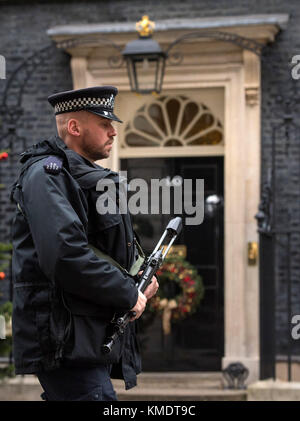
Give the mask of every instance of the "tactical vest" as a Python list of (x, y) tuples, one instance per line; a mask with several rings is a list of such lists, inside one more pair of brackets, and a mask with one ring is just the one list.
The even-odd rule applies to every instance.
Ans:
[[(11, 200), (15, 202), (19, 210), (25, 219), (26, 217), (23, 209), (22, 186), (22, 180), (25, 172), (30, 166), (39, 161), (48, 157), (44, 165), (45, 171), (52, 174), (59, 174), (64, 165), (67, 166), (67, 170), (69, 170), (67, 160), (55, 155), (41, 155), (33, 159), (31, 159), (25, 164), (20, 173), (19, 179), (15, 182), (12, 188), (11, 197), (10, 195)], [(88, 243), (88, 247), (92, 249), (97, 256), (108, 261), (124, 273), (132, 276), (136, 276), (143, 266), (145, 259), (145, 255), (135, 235), (134, 240), (136, 249), (138, 253), (136, 259), (128, 270), (122, 266), (110, 256), (92, 245)], [(75, 179), (78, 183), (80, 187), (88, 185), (93, 170), (89, 171), (80, 179), (80, 183)]]

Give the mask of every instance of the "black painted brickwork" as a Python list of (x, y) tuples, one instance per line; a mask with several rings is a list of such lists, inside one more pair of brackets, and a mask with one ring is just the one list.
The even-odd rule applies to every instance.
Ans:
[[(300, 100), (299, 89), (300, 82), (292, 82), (290, 72), (290, 61), (292, 56), (300, 53), (300, 3), (296, 0), (251, 0), (179, 0), (168, 1), (164, 0), (141, 1), (135, 0), (99, 0), (95, 1), (42, 1), (38, 2), (20, 1), (0, 1), (0, 53), (6, 57), (8, 78), (14, 69), (31, 54), (49, 43), (46, 30), (52, 26), (75, 23), (122, 22), (139, 20), (142, 15), (148, 14), (152, 20), (176, 18), (189, 18), (270, 13), (290, 13), (290, 22), (287, 29), (277, 37), (277, 42), (269, 46), (266, 55), (266, 60), (262, 66), (262, 181), (266, 180), (271, 163), (271, 151), (272, 127), (282, 121), (283, 105), (277, 101), (279, 94)], [(28, 146), (51, 134), (54, 130), (54, 119), (46, 98), (50, 93), (72, 88), (68, 55), (56, 50), (51, 52), (43, 64), (33, 72), (24, 92), (22, 105), (24, 110), (18, 129), (19, 141), (14, 146), (16, 151), (22, 151), (25, 142)], [(300, 146), (299, 135), (293, 134), (290, 147), (287, 152), (283, 140), (286, 135), (283, 131), (276, 141), (276, 165), (279, 170), (277, 188), (278, 217), (284, 227), (299, 227), (300, 217), (300, 173)], [(284, 354), (286, 343), (284, 333), (286, 329), (286, 286), (287, 272), (286, 239), (282, 238), (277, 250), (276, 279), (278, 289), (277, 302), (277, 323), (279, 351)], [(293, 314), (300, 314), (300, 271), (299, 264), (300, 236), (295, 234), (291, 240), (293, 292)], [(8, 188), (0, 193), (0, 238), (8, 240), (10, 235), (11, 207), (8, 200)], [(18, 170), (18, 163), (11, 160), (0, 165), (1, 182), (9, 186), (13, 181)], [(291, 108), (292, 114), (297, 122), (299, 114), (299, 104), (295, 103)], [(0, 79), (0, 99), (2, 98), (6, 82)], [(6, 284), (5, 299), (10, 294)], [(1, 138), (0, 150), (6, 139)], [(295, 353), (299, 344), (294, 342)], [(289, 215), (286, 208), (290, 209)]]

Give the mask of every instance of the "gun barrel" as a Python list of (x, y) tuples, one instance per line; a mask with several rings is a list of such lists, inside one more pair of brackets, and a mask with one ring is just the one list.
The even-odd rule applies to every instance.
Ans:
[(103, 354), (109, 354), (112, 350), (113, 344), (114, 346), (114, 342), (112, 339), (108, 341), (102, 345), (101, 350)]

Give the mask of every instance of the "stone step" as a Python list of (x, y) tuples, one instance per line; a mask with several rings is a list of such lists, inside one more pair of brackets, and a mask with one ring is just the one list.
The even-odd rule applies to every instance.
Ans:
[[(192, 373), (188, 372), (180, 373), (173, 373), (141, 373), (138, 377), (138, 386), (126, 391), (122, 380), (113, 380), (115, 390), (120, 401), (214, 401), (242, 401), (247, 400), (247, 393), (245, 390), (239, 391), (222, 389), (221, 382), (222, 377), (220, 373)], [(14, 378), (0, 381), (0, 401), (41, 401), (40, 394), (42, 393), (42, 389), (36, 377), (32, 375), (26, 376), (18, 376)], [(216, 388), (212, 385), (216, 382)]]
[(195, 389), (167, 388), (163, 389), (151, 388), (140, 388), (136, 387), (127, 391), (116, 389), (115, 388), (118, 400), (123, 401), (195, 401), (247, 401), (247, 391), (241, 391), (209, 389)]
[[(183, 389), (196, 389), (200, 388), (209, 389), (223, 389), (223, 375), (219, 372), (152, 372), (150, 373), (144, 372), (138, 375), (138, 387), (156, 389), (154, 388), (162, 389), (168, 387), (168, 388)], [(122, 388), (125, 383), (121, 380), (114, 379), (113, 382), (115, 388)]]
[(210, 401), (243, 401), (247, 400), (247, 392), (244, 390), (227, 390), (223, 388), (223, 375), (219, 372), (212, 372), (208, 373), (204, 372), (167, 372), (163, 373), (141, 373), (138, 377), (138, 386), (126, 391), (122, 380), (113, 380), (113, 384), (119, 400), (122, 401)]
[(35, 375), (26, 375), (24, 376), (17, 376), (13, 378), (6, 378), (0, 381), (0, 401), (42, 401), (40, 396), (43, 391)]

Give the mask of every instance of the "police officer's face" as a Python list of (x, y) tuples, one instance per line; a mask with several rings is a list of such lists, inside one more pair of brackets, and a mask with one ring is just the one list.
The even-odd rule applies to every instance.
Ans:
[(108, 158), (112, 148), (112, 144), (114, 140), (114, 136), (117, 134), (113, 124), (112, 120), (107, 119), (88, 112), (89, 115), (83, 127), (83, 133), (81, 145), (82, 151), (87, 158), (94, 161), (101, 159)]
[(116, 131), (111, 120), (102, 117), (86, 111), (81, 111), (79, 112), (67, 113), (57, 115), (56, 119), (59, 136), (64, 140), (67, 146), (88, 159), (92, 161), (107, 158), (109, 156)]

